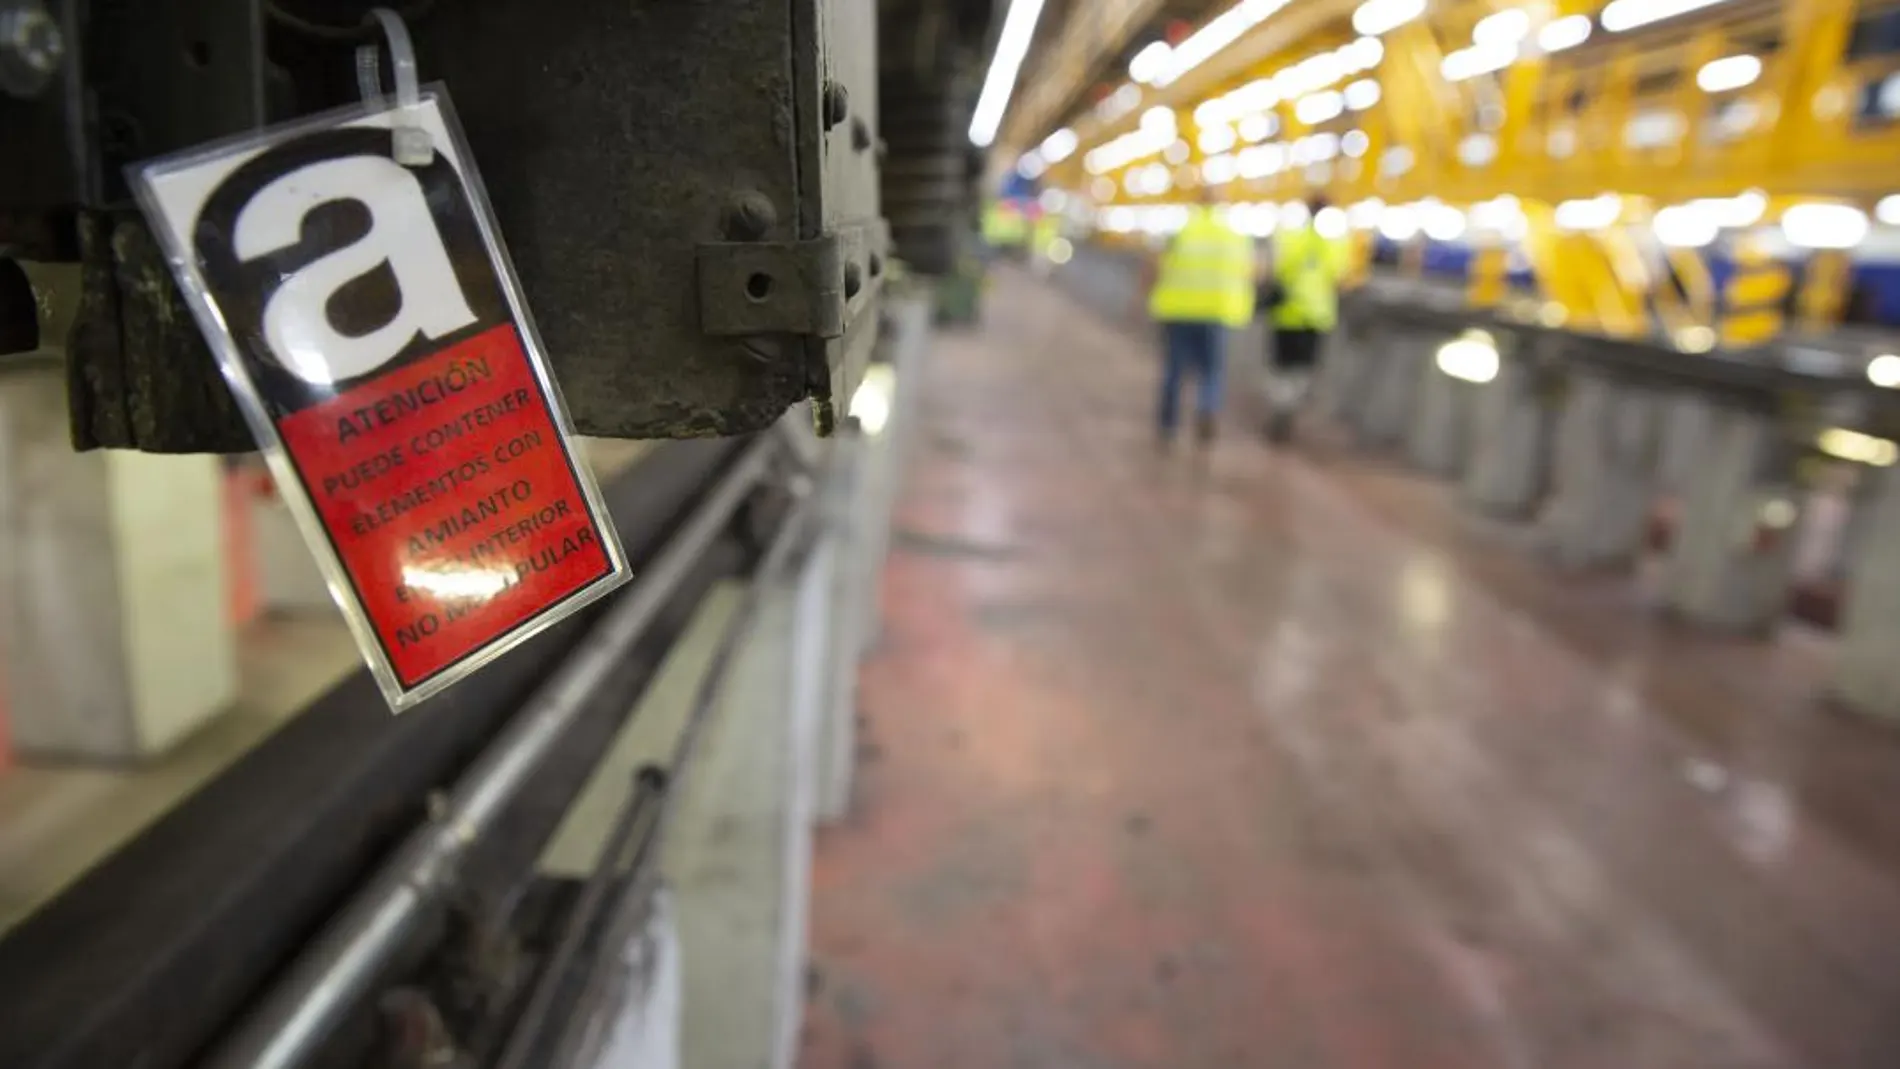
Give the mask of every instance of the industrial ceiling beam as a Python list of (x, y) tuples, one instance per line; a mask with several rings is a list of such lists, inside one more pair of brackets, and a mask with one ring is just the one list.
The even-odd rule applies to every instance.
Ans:
[(1105, 61), (1119, 55), (1137, 31), (1150, 22), (1164, 5), (1164, 0), (1103, 0), (1070, 5), (1064, 22), (1047, 53), (1037, 63), (1033, 77), (1005, 121), (999, 155), (1010, 159), (1033, 145), (1063, 120), (1065, 110)]
[(1080, 119), (1074, 127), (1084, 151), (1124, 128), (1131, 128), (1137, 123), (1141, 112), (1156, 105), (1191, 110), (1194, 105), (1233, 83), (1243, 81), (1256, 70), (1295, 46), (1301, 40), (1349, 17), (1362, 0), (1315, 0), (1291, 5), (1246, 32), (1244, 36), (1162, 88), (1148, 87), (1140, 106), (1112, 120), (1102, 121), (1091, 115)]

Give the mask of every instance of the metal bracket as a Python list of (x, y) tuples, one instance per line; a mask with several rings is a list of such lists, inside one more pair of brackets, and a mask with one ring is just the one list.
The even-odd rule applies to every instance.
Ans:
[(882, 220), (868, 224), (845, 227), (812, 240), (793, 242), (704, 243), (697, 249), (697, 277), (701, 330), (710, 336), (729, 336), (778, 333), (829, 339), (842, 337), (882, 283), (888, 240)]
[(845, 328), (845, 268), (841, 244), (835, 234), (794, 243), (711, 243), (699, 245), (697, 263), (701, 330), (708, 335), (721, 336), (780, 333), (832, 338), (841, 336)]

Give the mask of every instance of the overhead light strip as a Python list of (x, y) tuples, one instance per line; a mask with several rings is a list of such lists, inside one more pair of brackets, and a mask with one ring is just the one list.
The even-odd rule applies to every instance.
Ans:
[(1599, 18), (1604, 30), (1611, 32), (1623, 32), (1717, 5), (1726, 0), (1614, 0), (1602, 10)]
[(1244, 0), (1207, 23), (1168, 54), (1165, 67), (1156, 74), (1152, 84), (1166, 87), (1238, 40), (1248, 31), (1285, 7), (1290, 0)]
[(987, 147), (994, 141), (1031, 42), (1044, 0), (1012, 0), (969, 128), (970, 141), (977, 147)]

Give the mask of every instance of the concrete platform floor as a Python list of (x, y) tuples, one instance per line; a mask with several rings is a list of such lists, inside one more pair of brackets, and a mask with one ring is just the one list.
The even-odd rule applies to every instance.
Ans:
[(1113, 329), (1049, 288), (1012, 273), (992, 290), (986, 327), (937, 340), (885, 580), (883, 643), (863, 670), (861, 770), (853, 815), (818, 838), (804, 1069), (1489, 1069), (1900, 1067), (1900, 733), (1828, 710), (1817, 697), (1827, 645), (1797, 632), (1765, 644), (1705, 638), (1657, 620), (1628, 578), (1562, 579), (1537, 565), (1511, 530), (1464, 518), (1441, 488), (1342, 447), (1308, 443), (1276, 454), (1233, 422), (1205, 469), (1184, 453), (1157, 457), (1148, 422), (1156, 363), (1149, 338)]

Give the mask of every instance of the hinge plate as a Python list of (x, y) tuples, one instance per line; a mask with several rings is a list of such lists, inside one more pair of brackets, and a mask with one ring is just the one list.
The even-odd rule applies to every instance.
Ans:
[(827, 339), (841, 337), (881, 283), (886, 261), (884, 227), (880, 224), (850, 227), (811, 240), (795, 242), (702, 243), (696, 252), (700, 329), (711, 336), (735, 336), (772, 333), (801, 335)]

